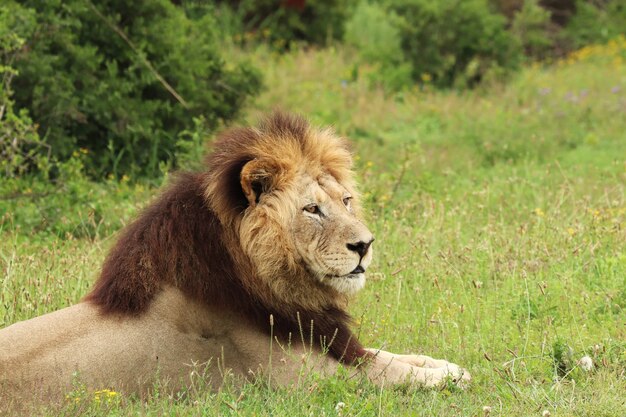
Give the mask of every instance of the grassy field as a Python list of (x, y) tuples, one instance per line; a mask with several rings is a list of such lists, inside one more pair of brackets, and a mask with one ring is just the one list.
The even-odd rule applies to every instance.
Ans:
[[(350, 54), (342, 49), (294, 52), (280, 57), (259, 49), (244, 55), (265, 70), (267, 89), (246, 113), (241, 123), (253, 123), (261, 112), (277, 107), (305, 113), (317, 124), (330, 124), (353, 141), (370, 225), (377, 239), (368, 285), (351, 307), (363, 344), (398, 352), (417, 352), (453, 361), (469, 369), (474, 379), (469, 390), (446, 389), (380, 388), (343, 374), (326, 380), (310, 376), (289, 389), (269, 390), (263, 383), (227, 386), (218, 394), (194, 386), (187, 395), (173, 398), (159, 393), (140, 399), (105, 393), (95, 396), (77, 389), (69, 395), (68, 403), (42, 412), (51, 415), (345, 415), (377, 415), (542, 416), (621, 416), (626, 414), (626, 41), (622, 39), (607, 45), (586, 48), (557, 63), (527, 67), (505, 84), (493, 84), (469, 93), (435, 92), (426, 87), (391, 96), (369, 85), (368, 76), (376, 68), (356, 67)], [(154, 196), (157, 185), (127, 181), (92, 184), (81, 178), (54, 185), (22, 181), (1, 184), (0, 216), (0, 327), (70, 305), (87, 292), (118, 229)], [(587, 373), (577, 363), (586, 354), (595, 366)]]

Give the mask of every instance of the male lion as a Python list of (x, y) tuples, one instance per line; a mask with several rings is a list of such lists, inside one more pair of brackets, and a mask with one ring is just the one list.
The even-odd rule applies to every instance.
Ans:
[(313, 129), (299, 116), (276, 113), (263, 120), (259, 127), (234, 129), (223, 134), (216, 143), (203, 172), (183, 174), (131, 224), (125, 228), (106, 259), (94, 288), (80, 304), (4, 328), (0, 333), (0, 402), (35, 398), (56, 399), (70, 388), (75, 374), (90, 389), (113, 388), (126, 392), (145, 392), (157, 376), (168, 380), (174, 390), (189, 384), (191, 364), (207, 364), (205, 373), (215, 388), (222, 383), (224, 368), (243, 376), (266, 374), (276, 385), (294, 382), (303, 368), (331, 374), (341, 363), (361, 372), (376, 384), (409, 382), (422, 386), (435, 386), (449, 376), (456, 381), (469, 380), (469, 375), (456, 365), (425, 356), (392, 354), (384, 351), (363, 348), (349, 328), (349, 317), (345, 310), (347, 299), (365, 285), (365, 272), (371, 261), (373, 236), (359, 218), (360, 210), (349, 151), (345, 142), (328, 129)]

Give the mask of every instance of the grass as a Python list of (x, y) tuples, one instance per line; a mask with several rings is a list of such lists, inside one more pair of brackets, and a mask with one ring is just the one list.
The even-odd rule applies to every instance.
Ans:
[[(342, 374), (325, 380), (312, 375), (289, 389), (271, 390), (262, 382), (241, 386), (227, 384), (221, 392), (211, 393), (199, 383), (187, 395), (171, 397), (156, 391), (142, 400), (121, 395), (95, 397), (77, 388), (61, 406), (41, 411), (49, 415), (471, 415), (540, 416), (546, 409), (553, 416), (618, 416), (626, 409), (626, 129), (626, 40), (599, 46), (550, 65), (530, 65), (505, 84), (493, 84), (472, 92), (434, 92), (427, 85), (393, 96), (370, 86), (367, 67), (356, 68), (350, 53), (340, 48), (295, 52), (279, 57), (261, 49), (247, 52), (244, 57), (263, 63), (268, 89), (246, 113), (242, 122), (253, 123), (258, 115), (277, 106), (307, 114), (316, 123), (331, 124), (353, 140), (371, 228), (377, 239), (368, 285), (351, 306), (363, 344), (399, 352), (416, 352), (450, 360), (468, 368), (474, 379), (468, 391), (378, 387)], [(124, 183), (93, 184), (77, 179), (60, 190), (42, 183), (6, 182), (0, 188), (7, 198), (0, 200), (0, 263), (3, 278), (0, 284), (0, 327), (76, 303), (89, 288), (115, 234), (155, 192), (153, 185)], [(576, 362), (587, 354), (596, 366), (588, 373)]]

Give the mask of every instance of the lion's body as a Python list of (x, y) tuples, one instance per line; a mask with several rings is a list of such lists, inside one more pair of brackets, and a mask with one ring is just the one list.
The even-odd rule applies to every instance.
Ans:
[[(18, 323), (0, 331), (0, 386), (0, 404), (6, 405), (11, 401), (22, 403), (24, 399), (59, 399), (72, 389), (72, 384), (82, 384), (93, 389), (113, 388), (126, 393), (144, 393), (154, 387), (157, 377), (166, 384), (167, 389), (174, 391), (190, 385), (193, 373), (202, 375), (204, 382), (216, 388), (222, 383), (222, 372), (227, 369), (235, 375), (246, 377), (249, 370), (264, 373), (272, 366), (272, 381), (279, 385), (287, 384), (305, 367), (314, 368), (321, 372), (332, 372), (338, 363), (335, 359), (313, 352), (296, 339), (286, 348), (270, 341), (266, 334), (242, 320), (240, 316), (214, 312), (199, 303), (190, 302), (179, 290), (169, 287), (160, 292), (146, 313), (138, 317), (101, 316), (97, 307), (90, 303), (82, 303), (26, 321)], [(307, 362), (301, 361), (303, 353), (307, 355)], [(11, 380), (3, 380), (5, 375), (11, 375)]]
[[(349, 297), (364, 286), (366, 269), (371, 261), (373, 236), (361, 221), (350, 156), (344, 141), (328, 130), (314, 130), (301, 118), (277, 113), (265, 120), (258, 129), (239, 129), (224, 133), (215, 145), (204, 172), (179, 175), (172, 185), (123, 231), (105, 261), (98, 281), (83, 302), (67, 309), (8, 327), (0, 332), (0, 386), (9, 387), (9, 397), (29, 396), (33, 389), (47, 394), (50, 388), (63, 390), (71, 385), (74, 372), (92, 389), (113, 387), (141, 393), (156, 376), (170, 380), (173, 388), (189, 384), (190, 365), (210, 363), (209, 371), (214, 385), (220, 385), (223, 377), (216, 370), (230, 369), (244, 376), (268, 369), (272, 356), (281, 356), (271, 368), (272, 379), (285, 383), (295, 380), (302, 365), (300, 357), (307, 347), (297, 342), (300, 334), (309, 335), (313, 344), (308, 350), (328, 352), (312, 363), (332, 373), (338, 363), (362, 368), (372, 381), (404, 382), (408, 379), (423, 385), (435, 385), (447, 375), (459, 376), (462, 372), (454, 365), (417, 356), (401, 356), (364, 349), (350, 330), (350, 320), (345, 308)], [(270, 351), (274, 336), (278, 345), (291, 341), (289, 348), (298, 360), (291, 361), (282, 350)]]

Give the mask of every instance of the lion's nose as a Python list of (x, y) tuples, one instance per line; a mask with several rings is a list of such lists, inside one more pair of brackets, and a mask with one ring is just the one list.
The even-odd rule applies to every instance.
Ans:
[(372, 238), (369, 242), (361, 241), (353, 243), (348, 243), (347, 246), (348, 249), (355, 252), (359, 254), (361, 258), (364, 257), (368, 250), (371, 244), (374, 240), (374, 238)]

